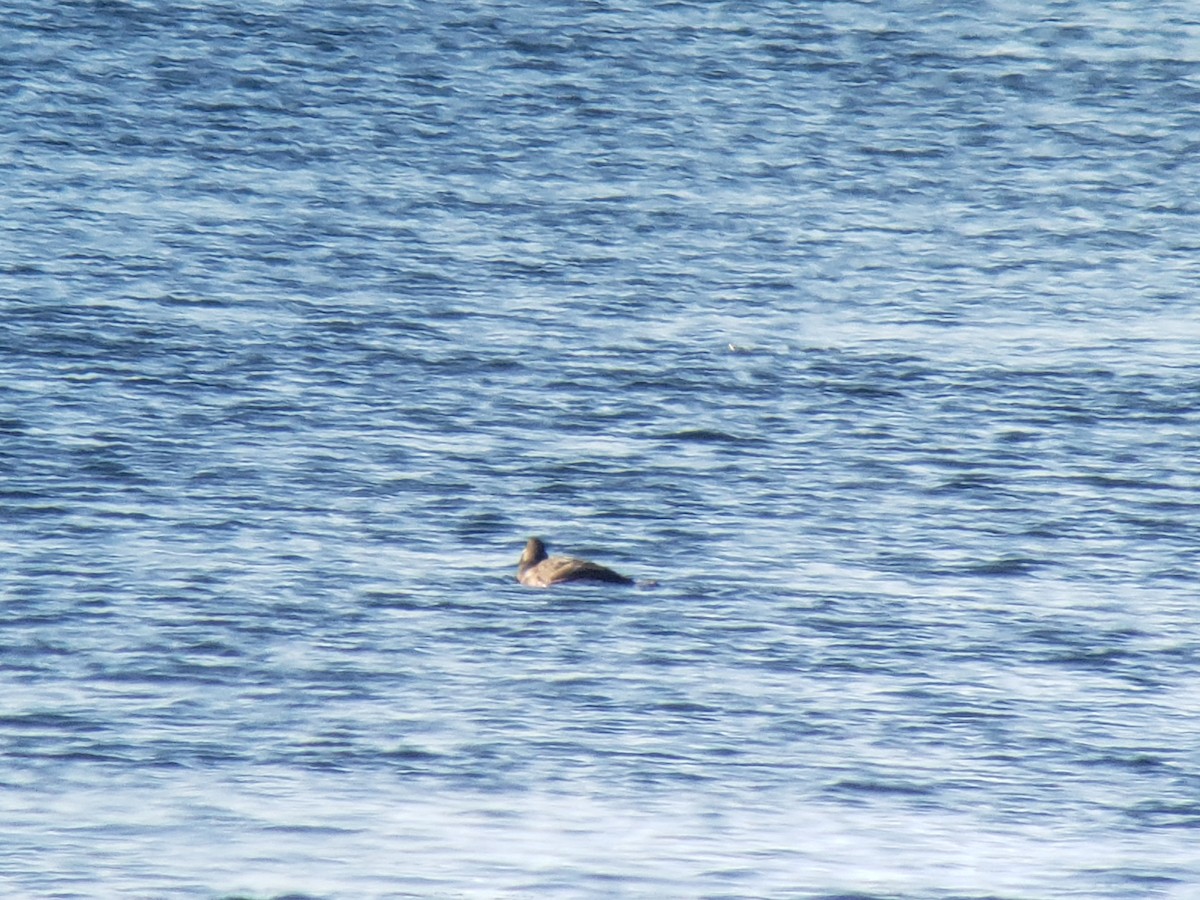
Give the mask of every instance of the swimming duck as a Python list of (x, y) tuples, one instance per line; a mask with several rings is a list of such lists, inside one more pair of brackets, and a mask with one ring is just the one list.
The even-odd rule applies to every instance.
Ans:
[(523, 585), (531, 587), (545, 587), (568, 582), (599, 582), (632, 585), (633, 580), (596, 563), (571, 557), (559, 556), (548, 557), (545, 545), (539, 538), (533, 537), (527, 542), (518, 564), (517, 580)]

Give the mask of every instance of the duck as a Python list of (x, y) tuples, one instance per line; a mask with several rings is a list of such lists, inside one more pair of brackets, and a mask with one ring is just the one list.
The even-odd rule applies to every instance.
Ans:
[(530, 537), (518, 562), (517, 581), (525, 586), (543, 588), (563, 583), (576, 582), (608, 583), (628, 585), (634, 584), (634, 580), (596, 563), (568, 556), (548, 556), (545, 543), (538, 537)]

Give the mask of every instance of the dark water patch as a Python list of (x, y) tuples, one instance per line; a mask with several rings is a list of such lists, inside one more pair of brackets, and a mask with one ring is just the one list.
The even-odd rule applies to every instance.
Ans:
[(15, 731), (22, 733), (32, 732), (41, 734), (54, 733), (77, 735), (103, 732), (107, 726), (100, 722), (78, 715), (48, 712), (32, 712), (15, 715), (0, 715), (0, 728), (7, 732)]
[(1146, 801), (1132, 805), (1125, 813), (1132, 825), (1158, 830), (1163, 829), (1180, 829), (1188, 831), (1200, 829), (1200, 804), (1189, 800), (1178, 801)]
[(443, 604), (440, 599), (424, 597), (418, 594), (388, 590), (371, 590), (363, 594), (363, 601), (367, 607), (389, 609), (400, 611), (416, 611), (434, 607), (439, 607)]
[(842, 779), (828, 786), (827, 790), (832, 793), (866, 797), (877, 795), (892, 795), (910, 797), (924, 797), (936, 794), (937, 789), (932, 786), (893, 780), (861, 779)]
[(763, 442), (750, 439), (742, 438), (726, 432), (709, 429), (691, 429), (664, 435), (662, 439), (694, 443), (707, 443), (736, 445), (743, 444), (759, 444)]
[(1130, 651), (1118, 648), (1081, 648), (1073, 650), (1069, 650), (1047, 656), (1049, 662), (1085, 668), (1106, 669), (1118, 668), (1131, 659)]
[(1086, 765), (1102, 768), (1112, 768), (1137, 773), (1151, 774), (1168, 771), (1172, 763), (1171, 759), (1165, 756), (1143, 753), (1135, 753), (1127, 755), (1103, 755), (1086, 761)]
[(1049, 565), (1046, 561), (1032, 559), (1010, 557), (981, 562), (967, 566), (963, 570), (966, 574), (987, 577), (1016, 577), (1032, 575)]

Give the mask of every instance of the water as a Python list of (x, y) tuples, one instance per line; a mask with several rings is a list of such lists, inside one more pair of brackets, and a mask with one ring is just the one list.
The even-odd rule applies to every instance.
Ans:
[[(1200, 243), (1200, 19), (1188, 3), (985, 3), (308, 3), (15, 2), (0, 22), (2, 106), (0, 664), (0, 881), (7, 897), (528, 897), (1185, 898), (1200, 896), (1200, 624), (1195, 577), (1200, 533), (1200, 320), (1195, 309)], [(660, 585), (528, 591), (512, 580), (528, 534)]]

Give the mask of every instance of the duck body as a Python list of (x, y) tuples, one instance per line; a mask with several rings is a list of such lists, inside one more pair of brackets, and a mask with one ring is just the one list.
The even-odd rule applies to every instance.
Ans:
[(631, 585), (633, 580), (597, 563), (566, 556), (548, 556), (545, 545), (539, 538), (529, 538), (518, 564), (517, 580), (525, 586), (542, 588), (564, 583), (577, 582), (607, 583)]

